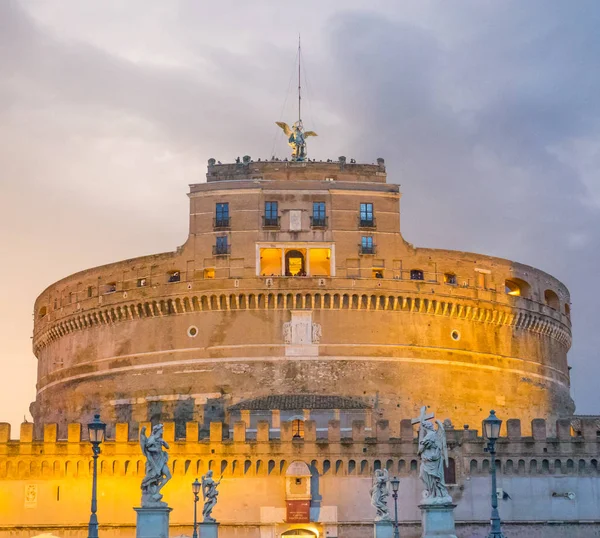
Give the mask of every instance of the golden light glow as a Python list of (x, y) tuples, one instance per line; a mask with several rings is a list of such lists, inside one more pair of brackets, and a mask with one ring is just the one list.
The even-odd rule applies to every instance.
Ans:
[(310, 250), (309, 254), (310, 276), (330, 276), (331, 272), (331, 249), (327, 248), (316, 248)]
[(260, 248), (260, 274), (263, 276), (282, 276), (282, 266), (281, 249), (273, 248)]
[(214, 279), (215, 277), (215, 269), (213, 268), (206, 268), (208, 269), (204, 269), (204, 278), (207, 279)]

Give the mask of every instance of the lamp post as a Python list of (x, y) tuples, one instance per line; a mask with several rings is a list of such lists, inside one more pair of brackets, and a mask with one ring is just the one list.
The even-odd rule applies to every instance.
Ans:
[(192, 538), (198, 538), (197, 525), (197, 503), (199, 499), (198, 493), (200, 492), (201, 484), (196, 477), (196, 480), (192, 484), (192, 489), (194, 496), (194, 516), (193, 533)]
[(106, 424), (100, 420), (100, 415), (96, 414), (93, 421), (88, 424), (88, 429), (89, 439), (92, 445), (93, 457), (93, 479), (92, 488), (91, 511), (88, 528), (88, 538), (98, 538), (98, 521), (96, 513), (97, 509), (97, 460), (100, 453), (100, 445), (105, 438)]
[(490, 453), (491, 459), (491, 471), (492, 481), (491, 504), (492, 508), (491, 515), (491, 529), (488, 538), (504, 538), (501, 528), (501, 523), (498, 508), (498, 502), (496, 480), (495, 444), (499, 436), (502, 421), (496, 417), (494, 410), (491, 410), (488, 418), (483, 421), (484, 434), (487, 441), (487, 446), (484, 450)]
[(398, 502), (399, 478), (395, 477), (390, 480), (392, 487), (392, 494), (394, 501), (395, 510), (394, 525), (394, 538), (399, 538), (398, 513)]

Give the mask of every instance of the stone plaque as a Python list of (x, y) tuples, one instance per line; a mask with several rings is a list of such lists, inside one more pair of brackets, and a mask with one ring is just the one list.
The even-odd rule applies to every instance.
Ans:
[(25, 486), (24, 505), (25, 508), (33, 508), (37, 507), (38, 489), (37, 484), (28, 484)]
[(302, 211), (298, 210), (290, 210), (289, 215), (290, 222), (289, 231), (302, 231)]
[(286, 523), (306, 523), (310, 522), (310, 500), (287, 500), (286, 503)]

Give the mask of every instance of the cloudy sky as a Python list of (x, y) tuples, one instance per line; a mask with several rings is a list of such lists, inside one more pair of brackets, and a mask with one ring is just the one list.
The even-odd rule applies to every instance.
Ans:
[(368, 162), (385, 156), (390, 180), (402, 184), (402, 234), (413, 244), (488, 253), (533, 265), (558, 277), (570, 288), (573, 305), (572, 392), (580, 413), (600, 413), (596, 384), (600, 378), (600, 321), (595, 305), (600, 296), (596, 279), (600, 277), (600, 4), (595, 0), (411, 1), (306, 1), (86, 0), (0, 0), (0, 332), (0, 419), (19, 424), (35, 396), (36, 361), (30, 349), (33, 301), (47, 285), (78, 270), (131, 257), (175, 249), (187, 239), (187, 184), (203, 181), (208, 157), (226, 162), (246, 153), (256, 158), (287, 154), (285, 142), (273, 121), (294, 121), (294, 71), (297, 35), (301, 32), (306, 80), (304, 124), (320, 134), (310, 145), (311, 156), (321, 160), (344, 155)]

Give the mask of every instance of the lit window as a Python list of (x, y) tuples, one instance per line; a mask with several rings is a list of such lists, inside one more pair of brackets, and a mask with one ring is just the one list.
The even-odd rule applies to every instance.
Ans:
[(410, 279), (413, 280), (424, 280), (424, 272), (421, 270), (415, 269), (410, 271)]
[(215, 277), (215, 269), (213, 268), (206, 268), (208, 269), (204, 269), (203, 273), (204, 279), (214, 279)]
[(457, 278), (455, 274), (451, 273), (445, 273), (444, 276), (444, 282), (447, 284), (452, 285), (456, 285), (457, 283)]
[(145, 287), (147, 284), (147, 279), (145, 278), (139, 278), (137, 281), (137, 287)]
[(180, 271), (176, 270), (168, 273), (168, 282), (171, 283), (180, 282), (181, 278)]
[(382, 279), (384, 278), (383, 269), (373, 269), (372, 271), (374, 279), (375, 278)]
[(292, 434), (294, 439), (303, 439), (304, 437), (304, 421), (300, 419), (296, 419), (292, 421)]

